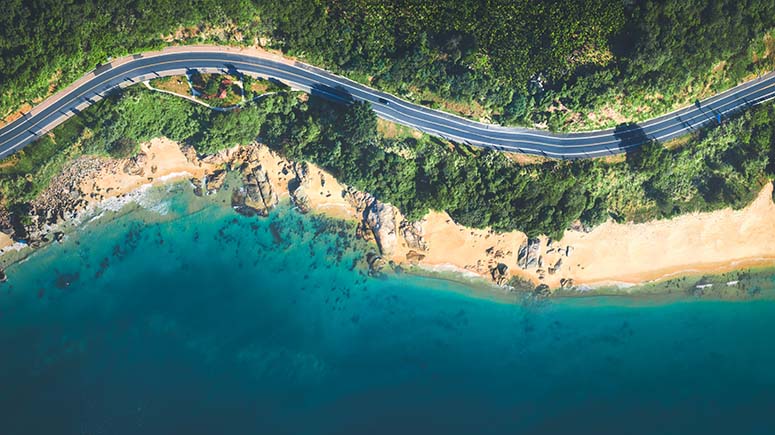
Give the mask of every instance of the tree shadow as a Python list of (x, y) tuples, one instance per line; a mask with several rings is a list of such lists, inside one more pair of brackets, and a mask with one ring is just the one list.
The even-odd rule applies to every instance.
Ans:
[(350, 104), (354, 102), (354, 98), (347, 90), (340, 86), (332, 87), (321, 84), (316, 84), (311, 87), (310, 96), (316, 97), (343, 104)]
[(611, 149), (612, 153), (617, 151), (627, 153), (631, 153), (644, 144), (648, 143), (651, 139), (646, 135), (644, 130), (636, 123), (624, 123), (616, 126), (614, 130), (614, 136), (618, 141), (615, 149)]

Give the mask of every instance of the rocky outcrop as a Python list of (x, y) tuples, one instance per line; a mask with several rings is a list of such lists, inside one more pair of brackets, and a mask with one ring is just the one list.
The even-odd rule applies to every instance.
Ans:
[(401, 234), (403, 237), (408, 247), (414, 250), (427, 251), (428, 247), (422, 236), (422, 226), (420, 222), (412, 222), (404, 220), (400, 225)]
[(373, 201), (371, 205), (365, 212), (365, 223), (372, 233), (382, 255), (391, 255), (395, 250), (398, 242), (398, 238), (395, 208), (388, 204), (382, 203), (378, 201)]
[(409, 263), (416, 264), (420, 262), (425, 258), (425, 254), (422, 254), (414, 250), (410, 250), (405, 255), (406, 259)]
[(276, 206), (279, 201), (278, 195), (274, 192), (267, 173), (260, 165), (254, 168), (247, 168), (243, 170), (243, 187), (234, 190), (232, 197), (232, 205), (240, 214), (267, 216), (269, 211)]
[(491, 268), (490, 273), (492, 279), (495, 284), (500, 285), (504, 285), (508, 282), (509, 278), (508, 267), (505, 263), (498, 263), (497, 265)]
[(134, 157), (130, 159), (124, 164), (123, 169), (123, 173), (130, 175), (142, 176), (144, 172), (144, 167), (147, 163), (148, 158), (146, 154), (141, 152)]
[(4, 207), (0, 207), (0, 232), (4, 233), (9, 236), (13, 237), (15, 232), (11, 213), (6, 209)]
[(224, 183), (226, 179), (227, 172), (224, 170), (218, 170), (210, 174), (205, 177), (205, 181), (206, 189), (208, 194), (215, 194), (222, 188)]
[(351, 187), (348, 187), (344, 193), (344, 198), (348, 203), (354, 207), (359, 214), (363, 214), (372, 204), (376, 200), (370, 193), (358, 191)]
[(537, 238), (529, 238), (526, 242), (521, 245), (518, 251), (517, 263), (520, 268), (525, 269), (534, 268), (538, 266), (540, 255), (540, 240)]
[(95, 177), (104, 170), (111, 171), (121, 171), (122, 161), (108, 160), (92, 156), (84, 156), (75, 160), (60, 173), (52, 179), (48, 187), (29, 203), (25, 212), (26, 216), (22, 223), (21, 216), (14, 217), (17, 229), (16, 233), (21, 237), (18, 227), (23, 225), (23, 232), (29, 244), (34, 247), (49, 241), (48, 234), (50, 226), (75, 217), (78, 211), (82, 210), (88, 203), (88, 199), (80, 186), (83, 181)]
[(388, 264), (381, 256), (373, 252), (369, 252), (366, 256), (366, 260), (369, 268), (369, 275), (374, 276), (381, 274), (384, 269)]
[(302, 213), (308, 213), (311, 209), (309, 198), (306, 192), (309, 182), (306, 163), (292, 163), (288, 165), (290, 169), (284, 167), (283, 171), (292, 172), (295, 176), (288, 184), (289, 197), (296, 207), (296, 210)]

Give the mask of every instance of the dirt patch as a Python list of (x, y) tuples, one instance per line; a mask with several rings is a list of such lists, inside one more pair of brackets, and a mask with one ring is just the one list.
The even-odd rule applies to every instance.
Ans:
[(504, 155), (509, 159), (521, 166), (541, 164), (551, 160), (546, 157), (527, 154), (516, 153), (504, 152)]
[(30, 111), (33, 107), (30, 103), (25, 103), (12, 113), (3, 118), (0, 122), (0, 127), (4, 126), (12, 122), (21, 117), (26, 113)]
[(415, 139), (420, 139), (424, 135), (420, 131), (392, 122), (379, 118), (377, 119), (377, 130), (380, 135), (385, 138), (402, 138), (411, 137)]
[(163, 90), (175, 93), (179, 95), (187, 96), (191, 95), (187, 77), (183, 75), (175, 75), (177, 76), (172, 76), (154, 79), (149, 82), (152, 87), (156, 89)]

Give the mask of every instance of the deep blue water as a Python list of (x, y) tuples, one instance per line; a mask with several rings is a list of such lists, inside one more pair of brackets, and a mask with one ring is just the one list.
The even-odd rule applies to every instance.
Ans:
[(142, 210), (88, 225), (61, 244), (50, 246), (8, 270), (10, 281), (0, 286), (0, 434), (300, 434), (501, 433), (734, 434), (775, 432), (775, 342), (775, 301), (764, 299), (736, 302), (685, 300), (671, 303), (615, 298), (570, 299), (528, 304), (489, 297), (480, 291), (447, 281), (403, 275), (380, 279), (364, 277), (358, 259), (364, 254), (346, 226), (279, 208), (269, 219), (242, 218), (225, 206), (174, 192), (155, 208), (169, 210), (165, 216)]

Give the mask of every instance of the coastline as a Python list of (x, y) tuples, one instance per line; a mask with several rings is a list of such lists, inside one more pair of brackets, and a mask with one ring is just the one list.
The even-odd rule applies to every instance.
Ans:
[[(265, 146), (256, 144), (230, 149), (201, 159), (191, 150), (163, 137), (142, 144), (140, 155), (131, 159), (114, 160), (102, 158), (98, 171), (81, 176), (76, 184), (84, 203), (56, 222), (42, 226), (44, 232), (56, 235), (63, 224), (75, 224), (87, 209), (117, 210), (131, 200), (134, 193), (150, 187), (188, 178), (198, 195), (209, 195), (221, 188), (227, 171), (242, 173), (245, 185), (236, 190), (248, 192), (244, 201), (234, 209), (265, 214), (281, 200), (289, 200), (298, 210), (359, 223), (357, 236), (375, 244), (381, 255), (379, 262), (368, 261), (377, 270), (390, 264), (415, 274), (436, 276), (465, 283), (509, 290), (513, 284), (562, 290), (557, 294), (633, 294), (680, 279), (775, 267), (775, 230), (775, 204), (772, 199), (773, 183), (768, 183), (750, 205), (740, 210), (725, 209), (707, 213), (693, 213), (666, 220), (634, 224), (605, 223), (587, 232), (569, 229), (561, 240), (553, 241), (543, 237), (531, 240), (522, 232), (497, 233), (486, 229), (473, 229), (457, 225), (446, 213), (432, 211), (418, 222), (407, 222), (396, 208), (338, 182), (333, 176), (315, 165), (291, 163)], [(23, 247), (6, 234), (0, 233), (0, 255), (4, 256)], [(250, 201), (251, 176), (257, 176), (261, 201)]]

